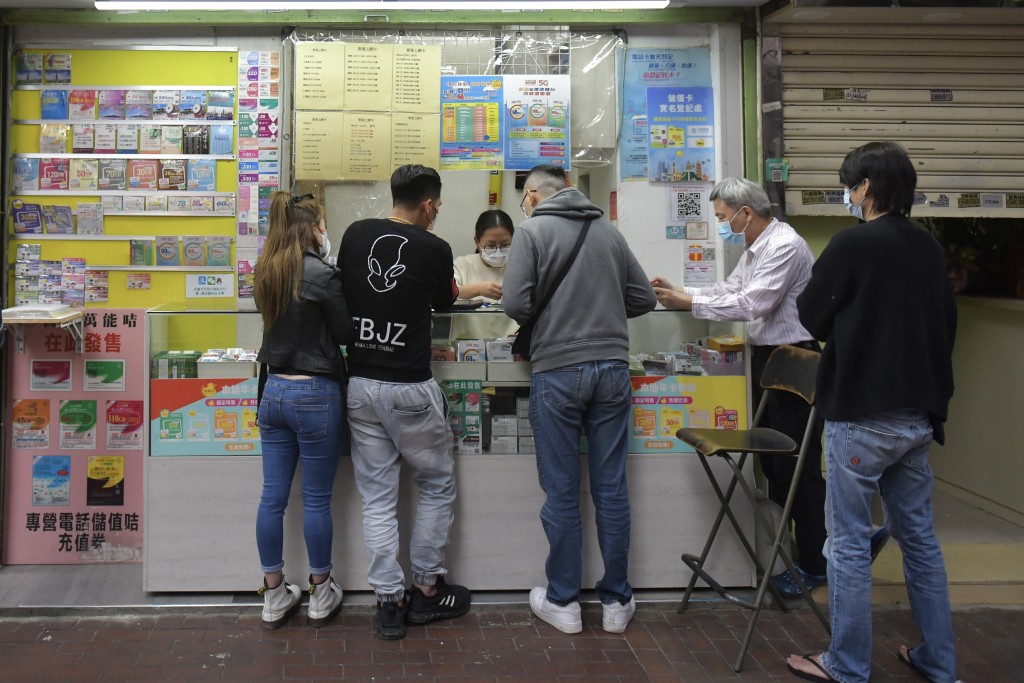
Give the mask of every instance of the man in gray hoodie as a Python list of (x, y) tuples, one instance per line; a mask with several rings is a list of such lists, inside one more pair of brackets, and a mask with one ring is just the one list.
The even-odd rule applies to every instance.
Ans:
[(604, 218), (601, 210), (576, 188), (567, 187), (563, 169), (543, 164), (532, 169), (525, 182), (522, 207), (528, 218), (516, 231), (503, 282), (504, 312), (522, 325), (529, 321), (572, 252), (586, 220), (592, 221), (576, 260), (536, 321), (531, 345), (532, 373), (530, 420), (535, 435), (539, 480), (547, 498), (540, 515), (550, 548), (545, 567), (549, 586), (533, 588), (529, 601), (534, 614), (565, 633), (579, 633), (582, 629), (579, 595), (581, 583), (580, 436), (585, 429), (590, 487), (595, 508), (598, 542), (606, 571), (595, 587), (603, 606), (603, 628), (608, 632), (623, 633), (636, 610), (627, 574), (630, 537), (630, 514), (626, 475), (631, 387), (629, 376), (627, 319), (651, 311), (657, 302), (652, 286), (621, 234)]

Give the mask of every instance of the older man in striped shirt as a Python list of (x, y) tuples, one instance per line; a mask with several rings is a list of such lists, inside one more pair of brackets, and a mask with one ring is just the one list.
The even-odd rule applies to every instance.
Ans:
[[(725, 243), (744, 244), (745, 250), (733, 273), (727, 279), (712, 286), (700, 288), (675, 286), (660, 276), (651, 281), (659, 301), (665, 308), (691, 310), (695, 318), (719, 321), (740, 321), (748, 323), (747, 335), (751, 350), (754, 404), (760, 402), (761, 390), (758, 383), (768, 357), (777, 345), (789, 344), (820, 351), (818, 344), (800, 322), (795, 302), (810, 278), (814, 257), (805, 240), (789, 225), (772, 217), (769, 198), (760, 186), (744, 178), (726, 178), (713, 187), (711, 195), (719, 233)], [(810, 443), (809, 462), (799, 481), (792, 514), (798, 553), (796, 567), (808, 588), (826, 583), (826, 563), (821, 551), (826, 537), (824, 509), (826, 487), (821, 471), (821, 423)], [(763, 425), (782, 431), (800, 444), (810, 407), (798, 396), (777, 392), (770, 397)], [(769, 484), (769, 496), (782, 506), (795, 470), (795, 458), (766, 458), (760, 462)], [(801, 597), (800, 587), (787, 570), (771, 579), (779, 593), (788, 598)]]

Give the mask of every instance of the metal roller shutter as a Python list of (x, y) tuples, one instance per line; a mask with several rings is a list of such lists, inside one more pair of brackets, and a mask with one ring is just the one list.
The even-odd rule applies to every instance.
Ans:
[(791, 215), (845, 215), (837, 170), (848, 151), (874, 139), (900, 142), (908, 151), (918, 173), (919, 204), (914, 210), (914, 216), (1024, 217), (1024, 25), (836, 24), (783, 23), (780, 27), (782, 87), (782, 134), (790, 171), (785, 187), (785, 210)]

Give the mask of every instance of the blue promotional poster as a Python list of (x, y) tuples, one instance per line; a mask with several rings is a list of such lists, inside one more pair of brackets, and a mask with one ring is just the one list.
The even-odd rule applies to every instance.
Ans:
[(504, 111), (502, 81), (501, 76), (446, 76), (441, 78), (441, 170), (500, 170), (503, 166), (503, 151)]
[(151, 379), (150, 426), (151, 456), (204, 455), (261, 455), (261, 446), (257, 421), (257, 378), (222, 379)]
[(506, 119), (505, 170), (527, 170), (539, 164), (550, 164), (570, 169), (570, 81), (568, 75), (505, 75), (504, 80), (504, 94)]
[(713, 90), (708, 87), (659, 87), (648, 89), (648, 125), (649, 131), (648, 178), (651, 182), (714, 181), (715, 158), (714, 131)]
[(647, 90), (652, 87), (702, 87), (711, 88), (711, 78), (709, 48), (705, 47), (679, 49), (640, 48), (627, 50), (624, 65), (622, 119), (619, 142), (620, 179), (625, 180), (648, 180), (648, 159), (649, 143)]

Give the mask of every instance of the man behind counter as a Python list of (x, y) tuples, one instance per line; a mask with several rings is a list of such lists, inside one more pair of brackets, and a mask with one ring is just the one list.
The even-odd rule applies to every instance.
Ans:
[[(814, 258), (809, 247), (790, 225), (772, 218), (769, 198), (760, 186), (745, 178), (725, 178), (714, 187), (710, 196), (718, 223), (718, 234), (725, 243), (745, 246), (745, 250), (733, 273), (725, 280), (706, 288), (676, 287), (662, 277), (651, 279), (658, 299), (668, 309), (691, 310), (697, 319), (748, 322), (747, 335), (751, 350), (751, 370), (754, 406), (761, 400), (760, 380), (770, 353), (779, 345), (789, 344), (820, 351), (811, 334), (800, 323), (795, 302), (810, 278)], [(802, 471), (792, 512), (798, 556), (795, 567), (810, 590), (827, 582), (826, 565), (822, 552), (826, 536), (824, 508), (826, 488), (821, 471), (821, 423), (810, 441), (807, 466)], [(762, 425), (784, 432), (800, 444), (810, 408), (800, 397), (784, 392), (772, 392)], [(795, 457), (762, 458), (761, 463), (772, 500), (783, 506), (795, 468)], [(802, 590), (787, 570), (771, 578), (774, 588), (786, 598), (799, 598)], [(887, 537), (882, 530), (874, 541), (879, 549)]]
[[(347, 403), (356, 484), (363, 501), (363, 529), (370, 560), (368, 579), (378, 599), (378, 635), (385, 639), (400, 639), (406, 635), (404, 621), (419, 624), (460, 616), (469, 610), (471, 598), (469, 589), (445, 582), (444, 552), (448, 542), (456, 493), (452, 444), (444, 397), (430, 370), (431, 310), (448, 311), (457, 296), (450, 246), (430, 231), (441, 207), (441, 179), (436, 170), (419, 165), (404, 165), (392, 174), (393, 213), (386, 219), (367, 219), (355, 222), (344, 232), (339, 257), (349, 309), (355, 322), (355, 339), (348, 347), (349, 386)], [(409, 551), (414, 583), (407, 600), (404, 574), (398, 560), (399, 539), (396, 513), (402, 460), (410, 465), (420, 493)]]

